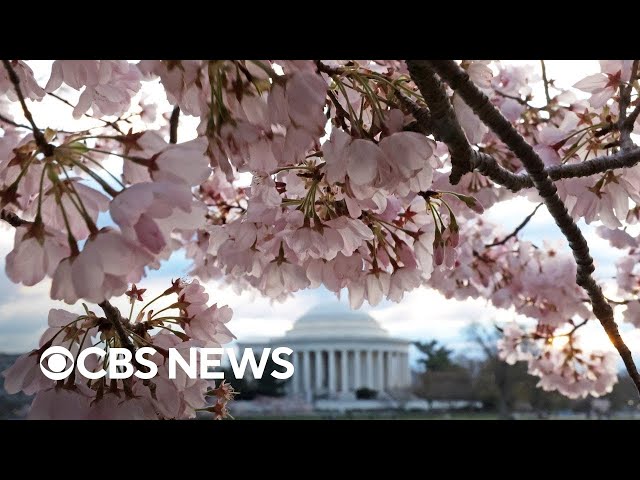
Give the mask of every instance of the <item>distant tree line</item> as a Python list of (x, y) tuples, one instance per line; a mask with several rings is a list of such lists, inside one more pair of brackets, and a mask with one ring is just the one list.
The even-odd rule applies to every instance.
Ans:
[[(592, 414), (594, 410), (592, 397), (573, 400), (554, 392), (546, 392), (536, 386), (540, 378), (527, 374), (527, 365), (523, 361), (511, 366), (498, 358), (496, 344), (499, 332), (494, 332), (474, 323), (465, 332), (466, 338), (478, 347), (481, 353), (479, 357), (474, 358), (464, 355), (454, 355), (454, 351), (434, 340), (414, 343), (421, 356), (419, 361), (420, 369), (414, 391), (415, 394), (429, 401), (442, 401), (461, 400), (482, 403), (483, 409), (497, 412), (501, 418), (511, 418), (514, 412), (523, 412), (534, 413), (542, 419), (553, 412), (567, 410)], [(625, 373), (621, 373), (618, 382), (611, 393), (603, 397), (610, 402), (610, 410), (614, 411), (632, 408), (637, 405), (637, 394), (633, 382)]]
[(283, 373), (283, 367), (276, 365), (270, 356), (265, 367), (263, 376), (259, 379), (252, 378), (248, 376), (246, 378), (236, 379), (230, 366), (222, 369), (226, 382), (232, 385), (235, 391), (239, 392), (235, 397), (236, 400), (252, 400), (258, 396), (273, 397), (282, 397), (286, 394), (285, 387), (289, 379), (283, 380), (277, 379), (269, 373), (275, 371)]

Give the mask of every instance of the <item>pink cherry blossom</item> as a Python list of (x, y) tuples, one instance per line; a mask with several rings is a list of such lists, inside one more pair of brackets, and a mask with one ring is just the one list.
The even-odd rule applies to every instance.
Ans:
[(5, 267), (7, 275), (14, 283), (22, 283), (27, 286), (32, 286), (40, 282), (47, 276), (52, 276), (61, 260), (69, 255), (70, 249), (66, 238), (61, 232), (49, 229), (41, 223), (36, 223), (31, 225), (17, 228), (15, 236), (14, 249), (7, 255)]
[(601, 73), (594, 74), (587, 77), (573, 85), (573, 87), (592, 94), (590, 101), (591, 105), (595, 108), (600, 108), (613, 96), (622, 82), (628, 82), (630, 77), (632, 61), (600, 61)]
[(130, 282), (139, 282), (144, 273), (144, 266), (151, 262), (152, 256), (141, 247), (114, 230), (105, 229), (89, 239), (78, 256), (65, 259), (60, 263), (53, 276), (51, 291), (52, 298), (62, 300), (71, 305), (81, 298), (97, 304), (113, 296), (124, 294)]
[(186, 333), (193, 338), (207, 343), (214, 342), (217, 344), (224, 344), (236, 338), (228, 329), (225, 325), (232, 317), (233, 311), (228, 307), (219, 307), (215, 304), (203, 311), (198, 313), (193, 318), (189, 320), (185, 329)]
[(286, 261), (280, 263), (276, 261), (272, 261), (266, 265), (259, 283), (258, 288), (266, 295), (272, 298), (280, 298), (286, 294), (305, 288), (310, 283), (302, 267)]
[(76, 90), (85, 87), (73, 112), (74, 118), (78, 119), (91, 108), (94, 114), (98, 116), (122, 114), (130, 107), (132, 98), (140, 88), (140, 72), (136, 66), (125, 61), (102, 60), (88, 61), (56, 60), (53, 65), (51, 76), (45, 89), (49, 92), (57, 90), (63, 82)]
[(187, 213), (191, 211), (192, 199), (191, 192), (187, 186), (166, 182), (155, 182), (151, 183), (141, 183), (131, 186), (111, 202), (110, 211), (112, 218), (120, 227), (127, 238), (135, 239), (153, 253), (158, 253), (167, 245), (167, 241), (155, 219), (168, 218), (177, 208)]

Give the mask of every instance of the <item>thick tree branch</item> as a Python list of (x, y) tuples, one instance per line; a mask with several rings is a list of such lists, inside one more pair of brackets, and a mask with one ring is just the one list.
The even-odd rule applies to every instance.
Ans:
[(415, 130), (426, 135), (430, 135), (432, 132), (432, 125), (431, 114), (427, 108), (419, 105), (415, 101), (398, 91), (394, 94), (401, 106), (407, 111), (412, 114), (416, 121), (418, 126)]
[(0, 209), (0, 219), (8, 223), (12, 226), (16, 228), (22, 226), (31, 224), (32, 222), (24, 220), (15, 213), (5, 209)]
[(468, 74), (453, 61), (434, 61), (417, 62), (432, 66), (436, 71), (462, 98), (474, 112), (514, 153), (521, 160), (531, 179), (556, 223), (568, 241), (577, 264), (576, 282), (585, 289), (591, 301), (593, 311), (621, 356), (629, 374), (640, 393), (640, 377), (629, 349), (620, 335), (613, 316), (613, 310), (592, 275), (594, 267), (587, 242), (579, 228), (568, 213), (567, 208), (557, 194), (557, 190), (544, 167), (544, 163), (533, 149), (515, 129), (507, 119), (493, 106), (488, 98), (469, 78)]
[(516, 237), (519, 232), (526, 226), (536, 213), (539, 208), (544, 204), (540, 202), (529, 215), (515, 228), (513, 232), (512, 232), (501, 240), (493, 242), (493, 243), (485, 245), (486, 248), (490, 248), (496, 246), (503, 245), (512, 238)]
[[(640, 162), (640, 147), (632, 147), (631, 149), (613, 154), (594, 158), (580, 163), (559, 165), (545, 168), (544, 172), (553, 180), (583, 177), (621, 168), (632, 168)], [(473, 151), (473, 167), (497, 183), (515, 192), (525, 188), (530, 188), (534, 186), (531, 176), (525, 173), (515, 174), (501, 167), (492, 156), (479, 152)]]
[(457, 121), (454, 110), (449, 100), (444, 87), (433, 71), (431, 67), (423, 61), (416, 61), (408, 60), (407, 65), (412, 78), (418, 87), (428, 106), (432, 119), (431, 123), (434, 135), (447, 144), (451, 154), (452, 168), (449, 181), (452, 185), (456, 185), (464, 174), (473, 170), (472, 159), (473, 152), (461, 127)]
[(169, 144), (176, 144), (178, 137), (178, 130), (180, 111), (180, 107), (176, 105), (173, 110), (170, 117), (170, 137)]
[(53, 145), (49, 144), (45, 138), (43, 133), (37, 127), (31, 113), (28, 108), (21, 88), (19, 78), (9, 60), (1, 60), (8, 73), (11, 82), (18, 97), (25, 117), (32, 127), (34, 138), (38, 147), (43, 154), (48, 157), (52, 156), (54, 151)]

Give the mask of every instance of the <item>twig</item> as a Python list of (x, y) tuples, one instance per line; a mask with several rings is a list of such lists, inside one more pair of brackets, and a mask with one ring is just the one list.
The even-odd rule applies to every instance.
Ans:
[(494, 89), (495, 93), (505, 98), (511, 99), (528, 108), (529, 109), (537, 111), (545, 110), (549, 109), (548, 105), (543, 107), (536, 107), (530, 104), (527, 100), (520, 97), (516, 95), (507, 94), (498, 90)]
[(540, 60), (542, 70), (542, 74), (544, 86), (545, 95), (547, 102), (547, 106), (551, 103), (551, 99), (549, 91), (549, 81), (547, 76), (546, 67), (544, 60)]
[(24, 220), (15, 213), (5, 209), (0, 209), (0, 219), (8, 223), (15, 228), (31, 224), (32, 222)]
[(604, 296), (600, 287), (591, 275), (595, 269), (587, 241), (573, 219), (568, 213), (567, 208), (557, 194), (556, 188), (545, 170), (543, 161), (506, 118), (493, 106), (488, 98), (469, 78), (468, 74), (453, 61), (424, 61), (434, 68), (441, 77), (456, 91), (474, 112), (514, 153), (522, 162), (554, 220), (568, 241), (577, 264), (576, 282), (585, 289), (591, 301), (593, 311), (623, 360), (629, 374), (640, 394), (640, 377), (631, 353), (621, 336), (613, 316), (613, 309)]
[(500, 241), (496, 241), (490, 244), (485, 245), (486, 248), (488, 248), (496, 246), (503, 245), (509, 240), (514, 237), (526, 226), (536, 213), (539, 208), (544, 204), (540, 202), (531, 213), (516, 227), (514, 231), (501, 240)]
[[(117, 120), (112, 122), (99, 118), (94, 117), (84, 112), (83, 116), (90, 118), (94, 120), (100, 121), (104, 123), (104, 125), (112, 128), (121, 134), (124, 134), (117, 124)], [(58, 95), (48, 91), (48, 95), (49, 95), (67, 105), (75, 109), (75, 106), (69, 101), (63, 98)], [(97, 127), (92, 127), (95, 128)]]
[(2, 62), (9, 75), (10, 80), (12, 83), (21, 105), (25, 117), (31, 125), (36, 144), (44, 155), (48, 157), (52, 156), (54, 152), (54, 146), (48, 143), (43, 134), (36, 125), (31, 113), (27, 107), (23, 93), (20, 86), (20, 80), (9, 60), (2, 60)]
[(180, 107), (176, 105), (173, 110), (170, 117), (170, 137), (169, 144), (176, 144), (178, 136), (178, 130), (180, 111)]
[(333, 92), (329, 89), (328, 95), (335, 107), (337, 112), (339, 113), (339, 122), (346, 131), (348, 128), (345, 121), (345, 118), (349, 118), (351, 124), (352, 120), (348, 111), (346, 111), (337, 98)]
[(571, 330), (565, 333), (556, 335), (552, 334), (548, 336), (534, 334), (533, 336), (534, 340), (537, 336), (537, 338), (549, 340), (562, 337), (572, 337), (576, 331), (584, 326), (588, 323), (589, 319), (587, 318), (578, 324), (574, 324)]
[(0, 115), (0, 121), (2, 121), (18, 128), (22, 128), (32, 130), (32, 127), (22, 124), (16, 122), (5, 116), (1, 114)]

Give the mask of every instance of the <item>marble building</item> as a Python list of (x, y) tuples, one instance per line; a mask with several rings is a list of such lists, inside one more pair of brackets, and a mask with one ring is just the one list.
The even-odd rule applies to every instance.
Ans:
[(295, 367), (295, 372), (288, 384), (289, 395), (311, 401), (318, 399), (355, 400), (355, 391), (364, 387), (378, 391), (378, 398), (384, 398), (397, 391), (408, 391), (411, 381), (408, 353), (410, 342), (403, 339), (393, 338), (367, 313), (351, 309), (343, 303), (335, 301), (314, 307), (296, 321), (293, 326), (284, 336), (272, 339), (268, 342), (248, 342), (239, 344), (240, 348), (248, 347), (257, 348), (287, 346), (293, 350), (291, 361)]

